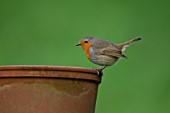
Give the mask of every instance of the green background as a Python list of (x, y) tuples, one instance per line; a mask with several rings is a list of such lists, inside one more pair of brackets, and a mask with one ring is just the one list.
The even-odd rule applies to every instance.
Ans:
[(170, 35), (170, 4), (168, 0), (145, 0), (141, 1), (133, 0), (103, 0), (59, 0), (0, 0), (0, 65), (46, 65), (69, 66), (77, 66), (90, 68), (93, 67), (98, 68), (98, 66), (88, 61), (81, 47), (76, 47), (75, 44), (78, 43), (81, 38), (88, 36), (93, 36), (116, 43), (122, 43), (138, 36), (143, 36), (142, 40), (130, 46), (124, 53), (129, 59), (121, 59), (116, 65), (109, 67), (104, 70), (104, 75), (101, 83), (99, 87), (96, 109), (96, 113), (170, 113), (170, 69), (169, 65)]

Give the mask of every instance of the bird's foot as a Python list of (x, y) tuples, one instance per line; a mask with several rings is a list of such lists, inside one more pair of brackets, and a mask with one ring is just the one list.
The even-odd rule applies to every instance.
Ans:
[(98, 78), (99, 76), (101, 78), (103, 74), (102, 69), (98, 68), (100, 69), (96, 69), (97, 71)]
[(98, 76), (101, 77), (102, 77), (103, 73), (102, 71), (105, 67), (106, 69), (106, 66), (101, 66), (98, 70), (97, 68)]

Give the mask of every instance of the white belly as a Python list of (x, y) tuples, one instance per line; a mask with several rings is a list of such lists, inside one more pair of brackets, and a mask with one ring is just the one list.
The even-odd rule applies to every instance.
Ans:
[(92, 62), (101, 66), (110, 66), (117, 62), (119, 58), (115, 57), (108, 56), (102, 55), (96, 55), (95, 58), (92, 59)]

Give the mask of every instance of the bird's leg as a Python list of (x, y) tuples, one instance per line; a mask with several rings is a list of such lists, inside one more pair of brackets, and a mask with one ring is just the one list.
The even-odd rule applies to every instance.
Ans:
[(96, 69), (101, 71), (106, 68), (106, 66), (99, 66), (101, 67), (100, 68)]
[(107, 67), (105, 66), (101, 66), (100, 70), (101, 68), (101, 71)]

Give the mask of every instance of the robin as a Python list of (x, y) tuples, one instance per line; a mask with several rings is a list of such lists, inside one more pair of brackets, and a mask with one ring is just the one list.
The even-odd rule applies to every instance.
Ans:
[(136, 38), (121, 44), (115, 44), (111, 42), (92, 37), (86, 37), (82, 39), (81, 39), (79, 43), (75, 46), (82, 46), (83, 49), (88, 59), (95, 64), (99, 65), (102, 67), (99, 69), (103, 70), (105, 67), (110, 66), (114, 64), (121, 58), (127, 58), (126, 56), (122, 54), (123, 50), (124, 52), (126, 48), (131, 44), (139, 40), (141, 40), (141, 37), (138, 37)]

